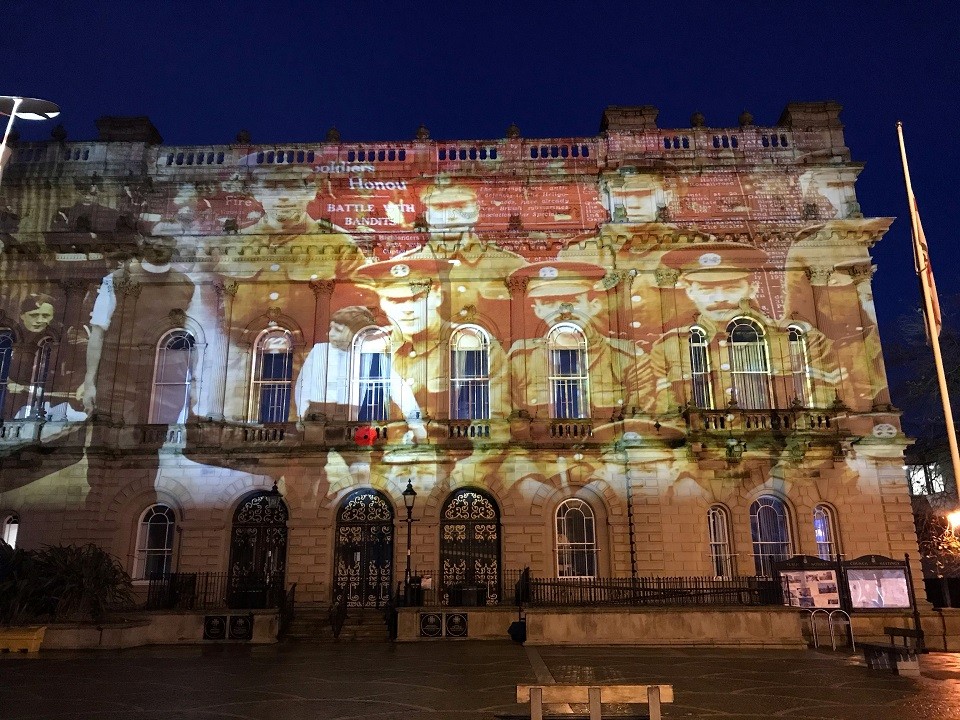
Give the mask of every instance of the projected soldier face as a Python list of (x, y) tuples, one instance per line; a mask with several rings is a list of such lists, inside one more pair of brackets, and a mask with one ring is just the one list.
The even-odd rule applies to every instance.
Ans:
[(49, 302), (43, 301), (38, 303), (31, 303), (34, 305), (33, 309), (25, 310), (20, 316), (21, 323), (26, 330), (32, 333), (38, 333), (44, 331), (53, 320), (55, 311), (53, 305)]
[(431, 232), (437, 234), (468, 232), (479, 220), (479, 210), (476, 194), (472, 189), (459, 186), (455, 186), (432, 190), (424, 196), (425, 210), (425, 217)]
[(264, 211), (264, 218), (268, 223), (279, 226), (295, 226), (307, 223), (306, 203), (314, 196), (305, 185), (303, 179), (288, 179), (276, 183), (262, 193), (258, 197)]
[(578, 317), (595, 318), (602, 309), (602, 305), (598, 299), (591, 299), (589, 293), (584, 292), (575, 295), (559, 296), (547, 296), (534, 298), (532, 308), (535, 315), (541, 320), (548, 321), (555, 318), (562, 312), (568, 312)]
[(750, 282), (748, 274), (738, 278), (709, 281), (703, 278), (696, 279), (692, 278), (686, 280), (683, 284), (687, 295), (695, 305), (700, 314), (714, 322), (722, 322), (730, 319), (740, 308), (742, 301), (754, 298), (757, 290), (757, 284)]
[(329, 332), (329, 342), (334, 348), (345, 351), (350, 349), (351, 344), (354, 333), (348, 326), (331, 320)]
[(441, 303), (441, 291), (439, 285), (434, 284), (424, 289), (418, 290), (405, 284), (380, 288), (380, 306), (389, 319), (408, 337), (439, 328), (441, 321), (438, 311)]
[(168, 237), (151, 237), (146, 239), (141, 248), (141, 255), (144, 261), (154, 265), (161, 266), (169, 264), (171, 262), (176, 241), (172, 238)]

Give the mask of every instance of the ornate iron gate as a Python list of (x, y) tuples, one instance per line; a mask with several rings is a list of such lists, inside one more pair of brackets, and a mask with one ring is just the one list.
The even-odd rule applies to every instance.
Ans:
[(337, 516), (335, 559), (334, 602), (345, 595), (349, 607), (380, 607), (386, 604), (391, 590), (393, 565), (393, 510), (388, 500), (379, 493), (370, 489), (361, 489), (350, 494), (341, 506)]
[(279, 493), (274, 491), (258, 493), (249, 497), (241, 503), (234, 515), (232, 532), (227, 596), (229, 606), (236, 608), (253, 608), (273, 606), (283, 592), (286, 556), (288, 511)]
[(500, 563), (500, 538), (499, 511), (494, 501), (480, 490), (460, 489), (451, 494), (444, 506), (441, 516), (440, 559), (441, 564), (440, 601), (442, 605), (498, 605), (502, 594)]

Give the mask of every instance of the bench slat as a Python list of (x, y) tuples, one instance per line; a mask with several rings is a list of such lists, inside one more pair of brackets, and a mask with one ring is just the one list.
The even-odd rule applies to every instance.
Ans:
[(532, 688), (542, 688), (542, 702), (547, 704), (566, 703), (589, 703), (589, 688), (599, 686), (601, 693), (601, 702), (606, 703), (639, 704), (648, 702), (650, 688), (660, 688), (660, 702), (671, 704), (674, 700), (673, 685), (587, 685), (558, 684), (554, 685), (517, 685), (517, 703), (526, 703), (530, 701)]

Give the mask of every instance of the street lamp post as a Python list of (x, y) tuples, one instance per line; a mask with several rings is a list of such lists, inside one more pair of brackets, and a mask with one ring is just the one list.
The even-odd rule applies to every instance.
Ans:
[(0, 182), (2, 182), (2, 173), (10, 152), (7, 147), (8, 138), (15, 119), (19, 118), (27, 120), (43, 120), (52, 119), (58, 116), (60, 111), (57, 105), (49, 101), (33, 98), (27, 98), (16, 96), (0, 96), (0, 114), (8, 117), (0, 146)]
[(406, 519), (407, 525), (406, 564), (404, 584), (404, 604), (409, 607), (410, 601), (411, 563), (412, 533), (412, 512), (416, 500), (417, 494), (412, 485), (412, 481), (408, 479), (408, 484), (402, 495), (407, 515)]

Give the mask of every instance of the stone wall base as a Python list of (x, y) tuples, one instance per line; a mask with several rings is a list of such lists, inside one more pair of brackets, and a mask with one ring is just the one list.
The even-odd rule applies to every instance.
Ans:
[(107, 623), (100, 626), (89, 624), (52, 624), (47, 626), (40, 650), (76, 650), (95, 649), (114, 650), (148, 645), (238, 643), (267, 644), (276, 642), (278, 615), (276, 610), (244, 611), (244, 615), (253, 613), (253, 639), (248, 641), (227, 640), (219, 641), (204, 640), (204, 619), (206, 615), (229, 615), (242, 613), (229, 611), (212, 611), (200, 613), (172, 612), (145, 613), (135, 620)]

